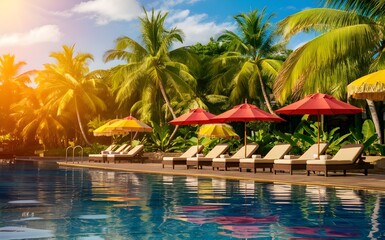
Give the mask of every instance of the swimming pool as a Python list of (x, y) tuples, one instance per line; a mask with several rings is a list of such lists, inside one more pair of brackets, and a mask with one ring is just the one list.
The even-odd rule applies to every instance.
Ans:
[(34, 163), (19, 163), (14, 165), (0, 165), (0, 239), (181, 239), (307, 239), (311, 238), (334, 239), (378, 239), (385, 238), (385, 194), (380, 192), (311, 186), (259, 183), (251, 181), (244, 181), (177, 176), (159, 175), (66, 168), (59, 168), (55, 165)]

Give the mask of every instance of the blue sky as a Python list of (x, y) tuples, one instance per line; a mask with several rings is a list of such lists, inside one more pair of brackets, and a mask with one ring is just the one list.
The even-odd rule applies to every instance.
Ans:
[[(319, 7), (318, 0), (166, 0), (83, 0), (0, 0), (0, 55), (9, 54), (15, 55), (17, 61), (25, 61), (28, 65), (22, 70), (42, 69), (44, 63), (53, 62), (49, 55), (53, 51), (61, 51), (63, 44), (74, 45), (77, 52), (90, 53), (94, 56), (94, 62), (90, 62), (91, 71), (100, 68), (105, 69), (111, 67), (114, 63), (105, 64), (102, 60), (103, 54), (114, 46), (114, 40), (119, 37), (125, 35), (138, 40), (140, 35), (138, 17), (143, 14), (142, 5), (148, 10), (154, 9), (169, 12), (167, 23), (167, 27), (176, 27), (182, 29), (185, 34), (184, 45), (192, 45), (198, 42), (207, 43), (211, 37), (216, 37), (225, 30), (235, 30), (235, 23), (232, 17), (236, 14), (266, 7), (266, 13), (273, 13), (277, 15), (271, 20), (274, 24), (287, 16), (308, 8)], [(314, 36), (301, 34), (292, 39), (288, 47), (293, 49), (307, 41)]]

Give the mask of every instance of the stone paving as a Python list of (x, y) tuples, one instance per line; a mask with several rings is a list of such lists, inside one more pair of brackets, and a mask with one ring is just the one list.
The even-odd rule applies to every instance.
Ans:
[(323, 175), (313, 174), (307, 176), (305, 171), (294, 171), (293, 175), (287, 173), (278, 173), (275, 175), (267, 170), (258, 169), (257, 173), (249, 172), (241, 172), (237, 169), (230, 169), (227, 171), (222, 171), (214, 170), (210, 167), (203, 167), (203, 169), (186, 168), (186, 166), (178, 165), (173, 170), (171, 166), (162, 167), (161, 163), (108, 163), (88, 162), (87, 157), (79, 162), (66, 161), (61, 158), (47, 158), (25, 157), (18, 157), (15, 161), (36, 161), (43, 165), (46, 163), (56, 163), (63, 167), (73, 167), (119, 171), (138, 172), (169, 175), (184, 175), (201, 177), (233, 179), (250, 180), (261, 182), (269, 182), (308, 185), (317, 185), (337, 187), (344, 187), (358, 189), (364, 189), (381, 191), (385, 191), (385, 170), (377, 168), (369, 170), (369, 175), (365, 176), (362, 171), (348, 171), (346, 176), (343, 176), (342, 172), (329, 172), (329, 178)]
[(267, 170), (265, 173), (262, 169), (258, 169), (257, 173), (249, 172), (241, 172), (237, 169), (230, 169), (227, 171), (222, 171), (214, 170), (210, 167), (205, 167), (202, 169), (186, 169), (186, 166), (181, 165), (175, 166), (175, 170), (170, 166), (166, 166), (163, 169), (161, 163), (97, 163), (84, 161), (78, 163), (66, 162), (57, 162), (61, 166), (77, 167), (86, 168), (101, 169), (119, 171), (139, 172), (170, 175), (185, 175), (202, 177), (221, 178), (233, 179), (252, 180), (262, 182), (286, 183), (293, 184), (316, 185), (353, 188), (358, 189), (363, 189), (385, 191), (385, 175), (383, 170), (369, 170), (369, 175), (365, 176), (362, 172), (350, 172), (348, 171), (346, 176), (343, 176), (342, 172), (330, 173), (328, 178), (323, 175), (314, 174), (307, 176), (305, 171), (295, 171), (293, 175), (286, 173), (278, 173), (275, 175)]

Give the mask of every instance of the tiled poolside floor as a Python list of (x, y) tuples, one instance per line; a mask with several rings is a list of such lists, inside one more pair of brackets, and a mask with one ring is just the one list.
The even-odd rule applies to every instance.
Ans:
[(102, 163), (88, 162), (86, 159), (81, 162), (66, 162), (62, 159), (55, 159), (22, 157), (15, 159), (23, 161), (56, 162), (61, 166), (100, 169), (118, 171), (140, 172), (149, 173), (171, 175), (185, 175), (203, 177), (225, 178), (232, 179), (252, 180), (262, 182), (270, 182), (296, 184), (332, 186), (385, 191), (385, 169), (377, 169), (369, 170), (369, 175), (365, 176), (362, 172), (349, 172), (348, 170), (347, 176), (343, 176), (341, 172), (334, 173), (330, 172), (328, 177), (313, 174), (309, 176), (307, 176), (305, 171), (295, 171), (293, 175), (286, 173), (278, 173), (275, 175), (267, 170), (264, 172), (259, 168), (257, 173), (249, 172), (240, 172), (236, 169), (231, 169), (227, 171), (222, 171), (214, 170), (210, 167), (205, 167), (202, 169), (186, 169), (186, 166), (181, 165), (177, 166), (173, 169), (169, 166), (162, 167), (161, 163)]
[(297, 171), (292, 175), (285, 173), (278, 173), (275, 175), (269, 171), (263, 172), (261, 168), (257, 173), (249, 172), (240, 172), (236, 169), (225, 171), (212, 170), (212, 168), (208, 167), (201, 169), (186, 169), (186, 166), (175, 166), (175, 170), (168, 166), (167, 165), (164, 169), (160, 163), (115, 163), (97, 163), (84, 161), (80, 163), (71, 163), (59, 162), (59, 166), (64, 166), (110, 170), (119, 171), (142, 172), (149, 173), (173, 175), (183, 175), (207, 177), (213, 177), (235, 179), (242, 179), (253, 180), (263, 182), (275, 182), (295, 184), (316, 185), (344, 187), (367, 189), (385, 191), (385, 174), (380, 170), (369, 170), (369, 175), (365, 176), (363, 173), (355, 172), (348, 172), (347, 176), (343, 176), (341, 172), (335, 173), (330, 173), (329, 177), (315, 175), (307, 176), (305, 171)]

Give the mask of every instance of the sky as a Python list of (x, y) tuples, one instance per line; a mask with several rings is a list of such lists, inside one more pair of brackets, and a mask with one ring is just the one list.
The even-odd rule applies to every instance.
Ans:
[[(205, 44), (209, 41), (210, 37), (216, 38), (226, 30), (236, 31), (236, 25), (233, 16), (242, 13), (247, 13), (255, 9), (261, 10), (266, 7), (266, 14), (276, 14), (270, 21), (275, 24), (287, 16), (308, 8), (319, 7), (318, 0), (0, 0), (0, 55), (8, 54), (15, 55), (16, 61), (23, 61), (28, 64), (21, 70), (43, 69), (43, 64), (55, 62), (53, 58), (49, 57), (50, 53), (62, 51), (62, 45), (75, 46), (75, 52), (88, 53), (93, 55), (94, 61), (89, 63), (90, 70), (107, 69), (118, 63), (114, 62), (103, 63), (103, 54), (114, 47), (114, 42), (118, 37), (127, 36), (140, 42), (140, 28), (138, 17), (143, 16), (143, 7), (149, 12), (153, 7), (156, 11), (169, 12), (166, 21), (166, 28), (176, 27), (182, 30), (185, 36), (183, 45), (193, 45), (198, 42)], [(291, 40), (288, 47), (294, 49), (315, 36), (300, 34)]]

